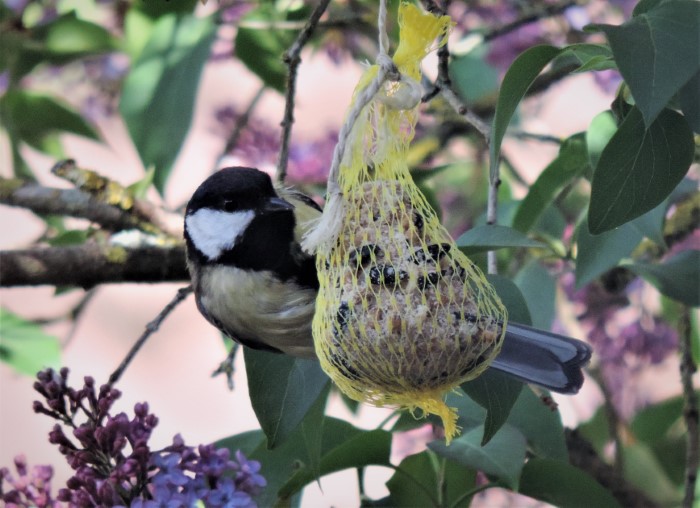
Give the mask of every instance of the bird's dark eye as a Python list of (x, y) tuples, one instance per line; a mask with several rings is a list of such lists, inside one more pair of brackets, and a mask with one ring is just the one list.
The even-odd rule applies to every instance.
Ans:
[(228, 212), (232, 212), (236, 210), (237, 208), (236, 202), (232, 200), (225, 200), (223, 203), (223, 209)]

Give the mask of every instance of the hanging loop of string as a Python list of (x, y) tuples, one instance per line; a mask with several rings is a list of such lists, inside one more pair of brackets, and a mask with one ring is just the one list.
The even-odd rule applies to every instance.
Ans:
[[(315, 226), (309, 229), (302, 242), (303, 249), (313, 255), (321, 243), (332, 243), (337, 239), (344, 207), (342, 194), (338, 181), (340, 168), (354, 125), (365, 107), (376, 97), (389, 107), (397, 109), (411, 109), (417, 105), (422, 95), (422, 86), (417, 82), (400, 74), (393, 60), (388, 53), (390, 44), (386, 25), (387, 13), (386, 0), (380, 0), (377, 26), (379, 52), (375, 62), (378, 67), (377, 74), (371, 82), (356, 95), (352, 109), (348, 113), (339, 133), (333, 155), (327, 183), (327, 200), (324, 213)], [(407, 91), (389, 97), (380, 92), (387, 80), (408, 83)]]

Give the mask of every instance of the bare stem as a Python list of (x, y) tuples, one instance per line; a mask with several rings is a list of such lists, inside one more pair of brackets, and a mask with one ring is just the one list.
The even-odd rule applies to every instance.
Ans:
[(296, 89), (296, 82), (298, 67), (301, 61), (300, 54), (303, 48), (310, 39), (318, 24), (321, 17), (329, 5), (330, 0), (320, 0), (306, 24), (293, 44), (285, 54), (283, 58), (288, 67), (288, 71), (285, 100), (285, 110), (283, 119), (281, 123), (282, 129), (280, 154), (277, 169), (277, 178), (279, 182), (283, 182), (286, 178), (291, 132), (292, 126), (294, 122), (294, 113)]
[(181, 302), (194, 290), (191, 285), (178, 290), (175, 296), (161, 311), (156, 318), (147, 324), (145, 330), (133, 346), (116, 370), (113, 372), (108, 381), (108, 385), (112, 386), (117, 383), (130, 363), (149, 337), (155, 333), (165, 319), (175, 308)]

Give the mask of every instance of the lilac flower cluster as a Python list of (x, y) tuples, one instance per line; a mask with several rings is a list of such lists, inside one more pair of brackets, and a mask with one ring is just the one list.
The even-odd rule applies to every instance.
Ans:
[[(175, 436), (172, 445), (160, 451), (151, 451), (148, 442), (159, 419), (149, 412), (147, 403), (136, 404), (132, 419), (126, 413), (110, 414), (113, 405), (121, 393), (109, 385), (103, 385), (97, 392), (93, 378), (85, 377), (83, 388), (76, 390), (67, 385), (68, 369), (63, 369), (58, 373), (50, 369), (39, 373), (35, 388), (44, 398), (44, 402), (34, 402), (35, 412), (47, 415), (59, 421), (49, 434), (49, 441), (57, 446), (75, 473), (59, 491), (54, 502), (50, 493), (51, 468), (46, 466), (34, 467), (30, 475), (23, 458), (18, 457), (15, 462), (19, 478), (14, 478), (7, 469), (0, 470), (0, 499), (10, 506), (59, 506), (61, 502), (78, 507), (99, 506), (150, 507), (171, 506), (186, 507), (204, 504), (213, 507), (256, 507), (253, 497), (260, 493), (267, 481), (259, 474), (261, 464), (247, 459), (239, 450), (232, 461), (228, 448), (217, 449), (214, 445), (188, 447), (179, 435)], [(72, 429), (73, 440), (63, 430), (63, 426)], [(5, 482), (11, 488), (5, 491)]]
[(200, 500), (206, 507), (239, 507), (252, 508), (256, 506), (253, 497), (260, 493), (267, 481), (259, 474), (260, 464), (256, 461), (248, 460), (242, 452), (236, 451), (235, 460), (231, 460), (229, 449), (218, 449), (213, 445), (200, 445), (197, 450), (185, 445), (180, 436), (175, 436), (172, 445), (163, 452), (152, 454), (151, 465), (158, 471), (151, 478), (147, 494), (134, 499), (131, 504), (131, 508), (154, 508), (162, 506), (195, 506)]
[[(51, 486), (50, 482), (53, 475), (53, 468), (49, 466), (35, 466), (28, 470), (25, 456), (21, 455), (15, 458), (16, 477), (6, 468), (0, 468), (0, 500), (5, 502), (8, 508), (27, 506), (34, 506), (40, 508), (55, 506), (55, 502), (51, 495)], [(7, 493), (3, 491), (6, 482), (11, 488)]]
[(634, 384), (635, 377), (640, 374), (650, 365), (656, 365), (662, 362), (677, 350), (678, 340), (677, 332), (664, 321), (641, 308), (634, 308), (630, 304), (631, 298), (637, 298), (643, 287), (641, 281), (637, 279), (622, 285), (624, 289), (617, 290), (604, 287), (602, 283), (594, 282), (577, 291), (573, 291), (573, 277), (565, 279), (564, 288), (572, 302), (579, 304), (583, 311), (577, 318), (587, 328), (589, 340), (598, 356), (601, 374), (612, 396), (613, 402), (622, 416), (630, 416), (647, 401), (643, 399), (643, 395), (624, 388)]

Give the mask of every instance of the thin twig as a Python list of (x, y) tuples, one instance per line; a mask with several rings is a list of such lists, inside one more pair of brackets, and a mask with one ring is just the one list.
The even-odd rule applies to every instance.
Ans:
[(689, 508), (694, 506), (697, 477), (697, 472), (700, 465), (700, 438), (698, 426), (699, 420), (698, 398), (693, 385), (693, 376), (697, 370), (697, 366), (694, 361), (692, 353), (692, 331), (690, 310), (687, 306), (683, 306), (679, 325), (681, 357), (680, 373), (683, 388), (684, 404), (684, 417), (687, 429), (687, 442), (685, 466), (685, 492), (682, 507)]
[(614, 458), (612, 467), (616, 475), (623, 476), (624, 465), (623, 442), (619, 431), (620, 427), (620, 417), (612, 399), (612, 394), (607, 384), (603, 372), (597, 369), (590, 371), (591, 375), (596, 379), (603, 395), (604, 403), (604, 410), (607, 422), (609, 435), (613, 441), (614, 447)]
[(85, 310), (97, 293), (97, 291), (93, 288), (85, 293), (79, 302), (70, 312), (70, 318), (72, 322), (70, 328), (63, 341), (61, 347), (65, 350), (72, 341), (75, 336), (81, 318)]
[(217, 167), (214, 169), (219, 169), (222, 164), (223, 159), (235, 149), (240, 139), (241, 135), (247, 126), (258, 103), (266, 89), (266, 86), (262, 85), (250, 102), (243, 114), (239, 117), (233, 130), (227, 140), (221, 155), (217, 161)]
[(512, 32), (527, 24), (533, 23), (542, 19), (555, 16), (560, 14), (571, 7), (575, 6), (578, 2), (575, 0), (567, 0), (559, 4), (545, 4), (536, 9), (526, 13), (517, 19), (511, 22), (491, 30), (482, 36), (482, 40), (484, 43)]
[[(487, 200), (487, 224), (491, 225), (495, 225), (497, 221), (498, 191), (501, 183), (498, 166), (494, 177), (490, 179)], [(487, 270), (489, 274), (497, 274), (497, 260), (495, 251), (492, 250), (487, 252)]]
[(240, 348), (240, 343), (232, 340), (232, 346), (225, 360), (221, 362), (217, 369), (212, 374), (212, 378), (221, 374), (225, 374), (229, 390), (234, 390), (234, 382), (233, 377), (235, 372), (234, 361), (235, 363), (235, 358)]
[(558, 145), (562, 144), (563, 139), (560, 137), (548, 134), (543, 134), (524, 131), (520, 130), (512, 129), (507, 133), (512, 137), (517, 139), (526, 140), (531, 140), (540, 142), (545, 143), (550, 143)]
[(303, 48), (310, 39), (318, 24), (321, 17), (330, 3), (330, 0), (320, 0), (306, 24), (293, 44), (284, 55), (283, 59), (288, 67), (288, 72), (285, 99), (285, 110), (283, 119), (281, 123), (282, 129), (280, 154), (277, 169), (277, 178), (279, 182), (284, 182), (286, 178), (290, 139), (292, 126), (294, 122), (294, 113), (296, 89), (296, 82), (298, 67), (301, 61), (300, 54)]
[(108, 381), (108, 385), (112, 386), (119, 380), (130, 363), (149, 337), (157, 331), (164, 320), (174, 309), (177, 305), (183, 301), (189, 294), (193, 292), (193, 288), (191, 285), (178, 290), (175, 296), (161, 311), (156, 318), (147, 324), (145, 330), (133, 346), (116, 370), (113, 372)]

